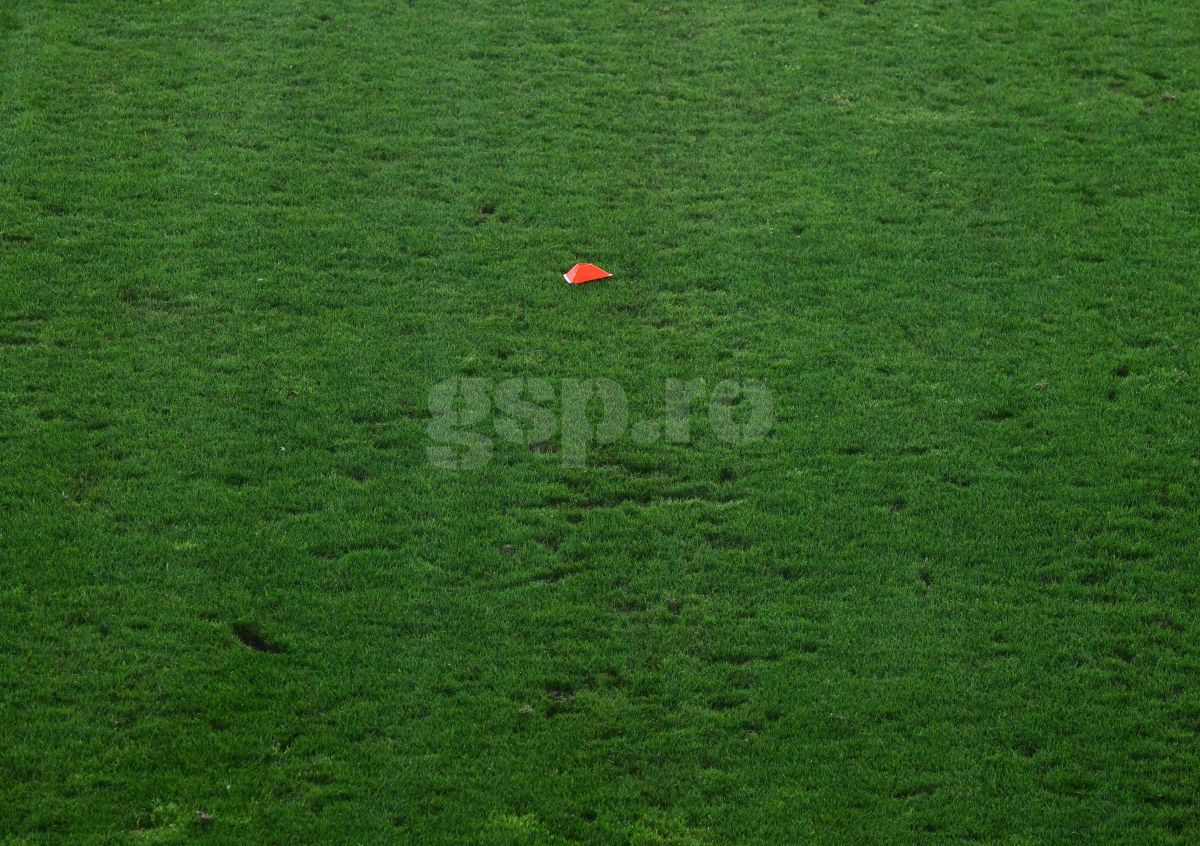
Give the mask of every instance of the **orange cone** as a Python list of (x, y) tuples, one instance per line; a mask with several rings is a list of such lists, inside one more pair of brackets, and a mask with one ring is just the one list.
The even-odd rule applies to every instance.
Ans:
[(568, 284), (581, 284), (592, 281), (610, 277), (613, 275), (605, 271), (596, 265), (584, 263), (580, 263), (571, 268), (564, 276)]

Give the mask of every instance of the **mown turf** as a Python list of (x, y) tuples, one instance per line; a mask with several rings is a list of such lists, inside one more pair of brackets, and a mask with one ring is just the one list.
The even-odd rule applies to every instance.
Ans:
[[(901, 0), (743, 3), (697, 2), (23, 2), (2, 0), (0, 27), (0, 835), (8, 843), (598, 843), (1195, 842), (1200, 839), (1199, 392), (1200, 22), (1191, 3)], [(559, 453), (497, 441), (485, 468), (452, 472), (427, 461), (430, 389), (458, 377), (610, 378), (625, 390), (635, 419), (661, 412), (665, 379), (761, 380), (775, 396), (776, 427), (759, 443), (727, 444), (699, 425), (691, 444), (596, 443), (584, 468), (564, 467)], [(613, 280), (569, 289), (559, 275), (581, 259), (613, 271)]]

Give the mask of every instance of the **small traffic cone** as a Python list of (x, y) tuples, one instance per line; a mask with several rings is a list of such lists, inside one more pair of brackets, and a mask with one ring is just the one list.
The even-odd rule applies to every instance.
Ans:
[(580, 263), (571, 268), (564, 276), (564, 278), (568, 284), (581, 284), (613, 276), (596, 265), (585, 263)]

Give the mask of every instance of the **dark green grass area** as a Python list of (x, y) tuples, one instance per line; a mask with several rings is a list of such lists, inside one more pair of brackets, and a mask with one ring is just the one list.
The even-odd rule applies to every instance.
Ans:
[[(38, 2), (0, 1), (0, 841), (16, 844), (139, 843), (1195, 843), (1200, 837), (1200, 387), (1200, 18), (1193, 3), (899, 0), (770, 2)], [(665, 379), (760, 380), (775, 396), (776, 426), (762, 442), (726, 444), (700, 424), (690, 444), (595, 443), (583, 468), (564, 467), (559, 453), (498, 441), (486, 467), (453, 472), (427, 461), (430, 389), (456, 377), (610, 378), (625, 390), (635, 419), (661, 412)], [(615, 273), (609, 281), (568, 289), (560, 274), (586, 260)]]

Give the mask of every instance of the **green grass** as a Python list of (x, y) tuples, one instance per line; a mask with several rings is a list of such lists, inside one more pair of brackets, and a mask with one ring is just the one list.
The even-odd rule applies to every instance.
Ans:
[[(770, 2), (155, 2), (0, 2), (0, 839), (7, 843), (603, 843), (1196, 842), (1200, 837), (1200, 596), (1200, 273), (1200, 21), (1189, 3), (901, 0)], [(690, 444), (595, 443), (583, 468), (564, 467), (560, 454), (499, 441), (486, 467), (452, 472), (427, 461), (430, 392), (436, 383), (457, 378), (610, 378), (626, 391), (635, 420), (661, 412), (665, 379), (761, 380), (775, 396), (776, 425), (765, 440), (735, 446), (699, 426)], [(614, 279), (569, 289), (560, 275), (577, 260), (599, 263)]]

